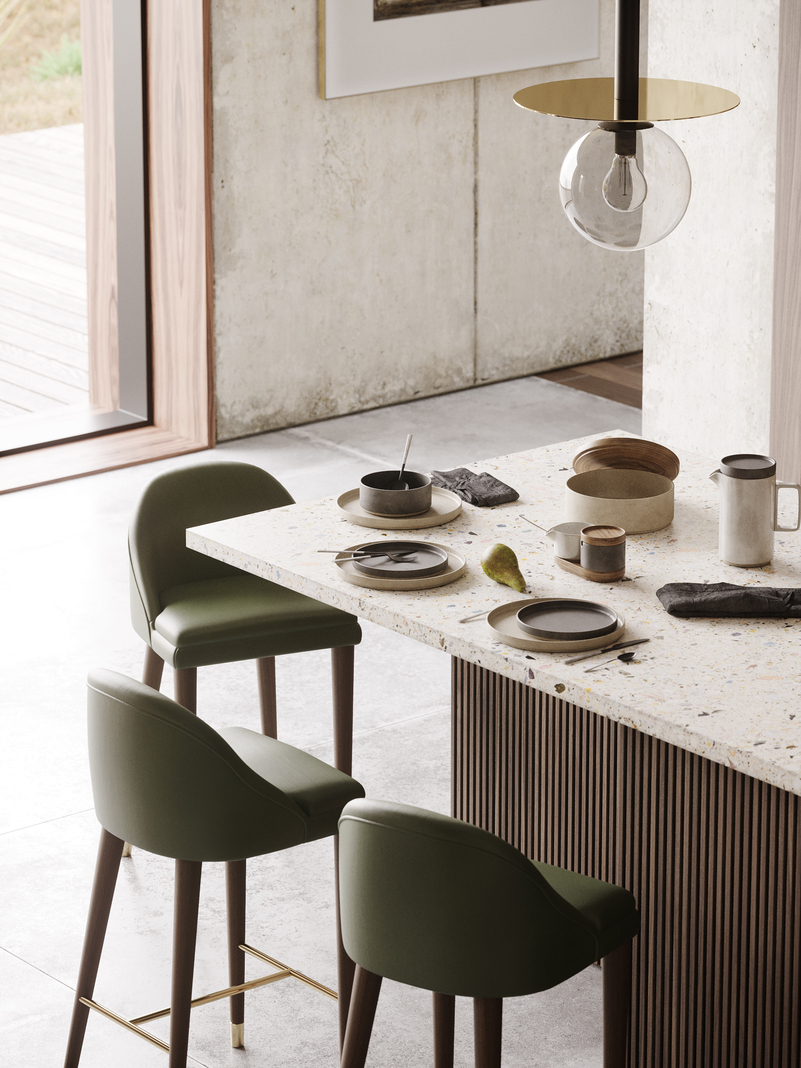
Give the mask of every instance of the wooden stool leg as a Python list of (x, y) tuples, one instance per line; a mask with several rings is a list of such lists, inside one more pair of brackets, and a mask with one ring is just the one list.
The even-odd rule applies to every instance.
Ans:
[[(238, 947), (245, 942), (246, 912), (246, 860), (227, 862), (226, 868), (227, 923), (228, 927), (229, 985), (233, 986), (245, 982), (245, 953)], [(244, 1019), (245, 997), (244, 992), (230, 997), (231, 1045), (235, 1048), (242, 1048), (244, 1044)]]
[(257, 675), (261, 717), (262, 733), (270, 737), (277, 738), (277, 712), (275, 662), (275, 657), (264, 657), (256, 660)]
[(337, 956), (338, 1019), (339, 1023), (339, 1036), (340, 1054), (343, 1051), (354, 979), (355, 965), (346, 952), (342, 940), (340, 906), (339, 879), (339, 836), (334, 835), (335, 893)]
[(632, 942), (630, 941), (603, 958), (602, 965), (603, 983), (603, 1068), (625, 1068), (627, 1054), (631, 995)]
[(358, 966), (356, 966), (352, 1003), (348, 1017), (348, 1021), (340, 1068), (364, 1068), (382, 981), (381, 977)]
[(201, 862), (177, 860), (175, 864), (175, 894), (171, 1002), (169, 1068), (186, 1068), (188, 1045), (200, 885), (202, 866)]
[(474, 998), (474, 1026), (475, 1060), (476, 1068), (500, 1068), (501, 1062), (502, 1032), (502, 998)]
[(183, 669), (174, 669), (174, 698), (176, 702), (195, 714), (197, 710), (197, 668), (185, 668)]
[(142, 680), (144, 684), (149, 686), (159, 691), (161, 685), (164, 666), (164, 661), (150, 646), (146, 645)]
[(79, 1062), (89, 1010), (79, 999), (92, 997), (104, 941), (124, 842), (103, 829), (101, 833), (93, 885), (71, 1023), (64, 1064), (64, 1068), (76, 1068)]
[(338, 769), (350, 775), (352, 770), (353, 704), (354, 676), (354, 646), (331, 649), (332, 665), (332, 680), (334, 723), (334, 763)]
[(453, 1068), (454, 1058), (455, 1000), (455, 996), (434, 992), (433, 997), (434, 1046), (434, 1068)]

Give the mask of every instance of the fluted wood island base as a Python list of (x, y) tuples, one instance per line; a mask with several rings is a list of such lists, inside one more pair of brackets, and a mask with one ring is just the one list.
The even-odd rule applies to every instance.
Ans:
[(800, 1032), (801, 974), (800, 797), (478, 666), (453, 657), (453, 811), (456, 816), (485, 827), (536, 859), (625, 886), (636, 895), (643, 927), (634, 944), (633, 998), (628, 1065), (634, 1068), (797, 1068), (801, 1063)]

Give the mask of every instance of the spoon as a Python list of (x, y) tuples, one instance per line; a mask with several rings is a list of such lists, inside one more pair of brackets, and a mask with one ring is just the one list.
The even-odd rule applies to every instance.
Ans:
[(403, 475), (412, 440), (413, 435), (409, 434), (407, 437), (405, 448), (398, 477), (389, 487), (390, 490), (409, 490), (408, 483), (404, 480)]
[(521, 514), (520, 513), (519, 517), (529, 523), (536, 528), (542, 531), (547, 533), (547, 529), (540, 526)]
[(584, 669), (585, 673), (594, 671), (600, 668), (616, 661), (627, 662), (631, 661), (637, 654), (637, 650), (632, 650), (622, 653), (616, 657), (611, 659)]

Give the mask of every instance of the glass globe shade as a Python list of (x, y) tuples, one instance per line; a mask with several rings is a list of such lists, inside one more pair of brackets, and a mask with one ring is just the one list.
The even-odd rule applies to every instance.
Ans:
[[(564, 210), (573, 226), (588, 240), (602, 247), (618, 251), (634, 251), (654, 244), (670, 234), (685, 215), (691, 192), (691, 177), (686, 159), (676, 142), (662, 131), (653, 127), (627, 132), (622, 136), (600, 126), (577, 141), (565, 156), (560, 175), (560, 196)], [(620, 150), (634, 147), (636, 136), (636, 152), (632, 155)]]

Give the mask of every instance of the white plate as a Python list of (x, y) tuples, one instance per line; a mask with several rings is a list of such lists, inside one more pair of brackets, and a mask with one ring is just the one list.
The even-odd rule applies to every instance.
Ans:
[(383, 517), (364, 510), (359, 503), (359, 488), (350, 490), (340, 496), (336, 502), (339, 511), (351, 522), (357, 525), (378, 529), (393, 530), (409, 530), (437, 526), (448, 522), (460, 514), (462, 507), (462, 500), (453, 492), (437, 487), (432, 487), (432, 506), (427, 512), (413, 516)]
[(525, 605), (539, 602), (547, 598), (532, 598), (524, 600), (517, 600), (494, 609), (487, 615), (487, 623), (494, 637), (505, 644), (518, 649), (533, 652), (547, 652), (554, 653), (587, 651), (615, 643), (623, 633), (625, 626), (624, 618), (617, 612), (618, 627), (611, 632), (594, 638), (577, 640), (558, 640), (538, 639), (525, 634), (517, 622), (517, 614)]
[(448, 555), (448, 563), (445, 569), (437, 574), (419, 578), (389, 578), (385, 579), (372, 577), (357, 570), (347, 555), (369, 543), (360, 543), (349, 547), (336, 557), (334, 562), (341, 572), (344, 579), (352, 584), (375, 590), (402, 591), (414, 591), (434, 588), (448, 584), (460, 578), (466, 572), (466, 561), (464, 555), (449, 547), (440, 545), (436, 546), (446, 551)]

